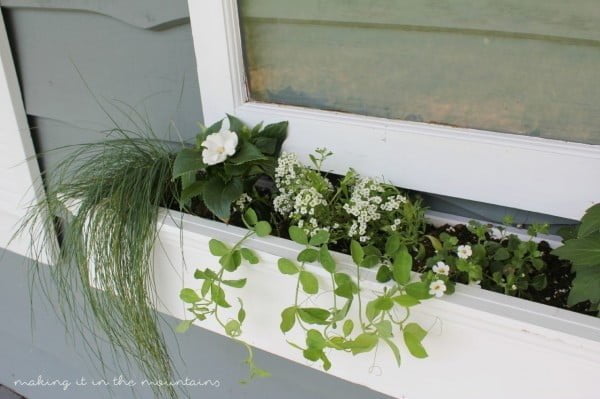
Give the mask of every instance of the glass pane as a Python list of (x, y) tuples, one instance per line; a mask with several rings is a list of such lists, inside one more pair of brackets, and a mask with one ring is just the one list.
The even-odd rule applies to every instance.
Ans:
[(249, 89), (253, 100), (463, 127), (595, 144), (600, 144), (600, 3), (596, 0), (430, 0), (238, 0)]

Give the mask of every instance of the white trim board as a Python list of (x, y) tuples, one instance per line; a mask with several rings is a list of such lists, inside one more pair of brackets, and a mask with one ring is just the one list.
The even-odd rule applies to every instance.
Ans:
[(409, 189), (461, 198), (574, 219), (580, 219), (586, 209), (600, 200), (600, 185), (595, 184), (600, 178), (600, 146), (420, 123), (394, 120), (298, 107), (261, 103), (249, 101), (245, 80), (236, 0), (188, 0), (205, 123), (209, 124), (231, 113), (250, 124), (286, 120), (290, 122), (289, 137), (283, 148), (305, 157), (317, 147), (327, 147), (336, 154), (327, 165), (336, 173), (345, 173), (348, 167), (353, 167), (365, 175), (382, 176), (396, 185)]
[[(28, 255), (30, 236), (24, 234), (11, 240), (16, 228), (27, 211), (27, 207), (33, 202), (42, 199), (44, 194), (38, 166), (23, 103), (14, 63), (8, 38), (3, 19), (0, 12), (0, 183), (0, 209), (1, 221), (4, 226), (0, 231), (0, 246), (22, 255)], [(44, 257), (42, 261), (49, 261)], [(44, 234), (52, 234), (50, 231)]]

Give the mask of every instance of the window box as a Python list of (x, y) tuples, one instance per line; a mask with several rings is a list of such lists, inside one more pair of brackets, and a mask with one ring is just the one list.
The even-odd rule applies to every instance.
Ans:
[[(346, 353), (331, 353), (333, 367), (328, 371), (333, 375), (394, 397), (418, 398), (445, 397), (479, 397), (484, 391), (487, 398), (525, 397), (562, 398), (592, 398), (598, 393), (595, 379), (600, 368), (600, 319), (507, 296), (458, 283), (456, 293), (438, 300), (430, 300), (416, 307), (411, 314), (420, 324), (432, 328), (424, 342), (430, 357), (423, 360), (412, 358), (401, 344), (402, 365), (399, 369), (387, 347), (380, 346), (375, 360), (371, 354), (362, 354), (354, 357)], [(281, 257), (295, 258), (301, 247), (291, 241), (274, 237), (249, 239), (247, 246), (257, 251), (261, 259), (258, 265), (242, 265), (231, 278), (249, 277), (244, 289), (231, 291), (230, 295), (240, 296), (244, 302), (248, 317), (245, 323), (242, 338), (253, 346), (299, 363), (318, 368), (308, 363), (299, 351), (288, 344), (285, 339), (301, 343), (303, 338), (289, 333), (284, 338), (279, 329), (280, 311), (293, 302), (295, 279), (279, 273), (276, 262)], [(187, 318), (185, 307), (177, 296), (182, 287), (195, 287), (198, 283), (192, 276), (196, 268), (216, 265), (218, 260), (209, 253), (208, 240), (214, 238), (230, 243), (235, 242), (246, 233), (245, 229), (172, 211), (162, 210), (159, 239), (155, 254), (155, 278), (158, 296), (157, 309), (181, 319)], [(370, 290), (381, 290), (382, 286), (375, 281), (374, 272), (365, 269), (362, 286), (368, 301)], [(428, 219), (435, 224), (465, 222), (459, 218), (437, 213), (430, 213)], [(339, 268), (353, 272), (354, 267), (348, 255), (336, 253), (335, 257)], [(222, 328), (209, 318), (198, 326), (222, 334)], [(328, 279), (320, 266), (308, 266), (318, 276), (323, 287), (327, 287)], [(316, 306), (328, 307), (329, 296), (318, 297)], [(182, 247), (185, 263), (181, 266)]]

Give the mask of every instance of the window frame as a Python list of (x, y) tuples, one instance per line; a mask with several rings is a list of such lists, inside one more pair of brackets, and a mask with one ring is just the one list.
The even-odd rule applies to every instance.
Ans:
[(384, 178), (398, 186), (413, 190), (483, 202), (572, 219), (580, 219), (586, 209), (600, 200), (600, 185), (593, 182), (600, 181), (600, 146), (496, 132), (382, 118), (293, 106), (251, 101), (247, 89), (237, 4), (236, 0), (188, 0), (199, 82), (205, 123), (209, 124), (223, 118), (226, 113), (234, 115), (250, 124), (286, 120), (290, 122), (289, 135), (283, 150), (295, 152), (305, 159), (317, 147), (327, 147), (336, 154), (326, 164), (333, 172), (343, 173), (351, 166), (364, 175)]

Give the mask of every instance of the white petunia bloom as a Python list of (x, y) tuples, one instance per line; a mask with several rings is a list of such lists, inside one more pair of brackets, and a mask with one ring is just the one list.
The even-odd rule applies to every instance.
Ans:
[(472, 250), (470, 245), (462, 245), (457, 247), (457, 256), (462, 259), (468, 259), (472, 254)]
[(446, 286), (443, 280), (437, 280), (432, 282), (429, 286), (429, 294), (434, 296), (438, 298), (442, 297), (444, 293), (446, 290)]
[(201, 146), (205, 148), (202, 153), (203, 161), (206, 164), (210, 166), (224, 162), (228, 156), (235, 154), (238, 143), (238, 137), (236, 133), (227, 130), (211, 134), (202, 142)]
[(440, 261), (435, 265), (434, 265), (432, 269), (434, 273), (443, 275), (448, 276), (450, 271), (450, 267), (448, 265), (441, 261)]

